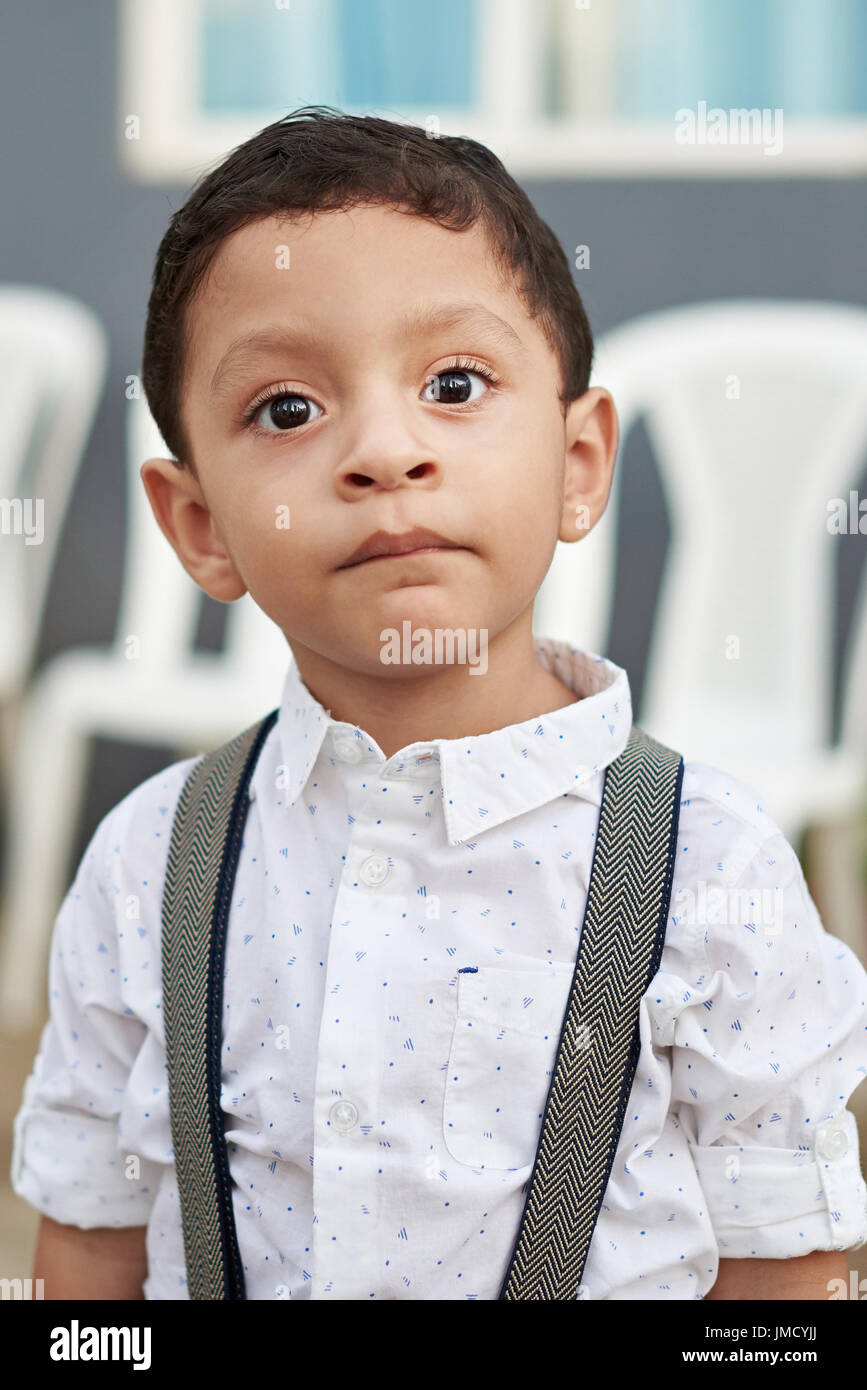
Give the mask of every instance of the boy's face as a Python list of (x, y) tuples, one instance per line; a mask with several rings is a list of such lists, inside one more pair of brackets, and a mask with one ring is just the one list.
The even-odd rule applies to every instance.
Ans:
[[(605, 510), (616, 446), (616, 418), (609, 394), (597, 387), (561, 414), (558, 360), (512, 287), (501, 283), (481, 227), (458, 233), (384, 206), (365, 206), (291, 221), (271, 217), (246, 226), (225, 240), (190, 311), (190, 346), (183, 391), (183, 415), (200, 479), (163, 460), (148, 460), (141, 472), (157, 518), (191, 576), (213, 597), (228, 603), (248, 591), (298, 651), (303, 647), (345, 668), (386, 677), (424, 676), (425, 668), (381, 664), (383, 628), (486, 629), (488, 644), (520, 618), (531, 624), (533, 601), (551, 561), (557, 539), (578, 540)], [(346, 565), (351, 554), (374, 530), (399, 533), (428, 527), (458, 547)], [(267, 348), (238, 347), (238, 341), (268, 331), (273, 339)], [(279, 398), (273, 414), (268, 402), (257, 405), (250, 425), (241, 421), (270, 387)]]

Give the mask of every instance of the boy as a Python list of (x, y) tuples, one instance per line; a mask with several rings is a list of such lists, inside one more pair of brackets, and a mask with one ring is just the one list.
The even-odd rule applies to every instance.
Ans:
[[(474, 142), (308, 107), (261, 131), (205, 178), (172, 220), (158, 254), (145, 338), (143, 379), (151, 411), (175, 460), (148, 459), (141, 472), (155, 516), (187, 570), (211, 597), (230, 603), (248, 591), (285, 634), (292, 653), (278, 716), (255, 767), (226, 944), (222, 1077), (235, 1219), (249, 1298), (495, 1299), (519, 1221), (580, 932), (606, 766), (624, 749), (633, 716), (626, 672), (600, 656), (532, 635), (533, 603), (559, 540), (576, 541), (606, 506), (618, 442), (614, 402), (604, 388), (589, 389), (592, 336), (562, 248), (496, 158)], [(867, 1198), (848, 1099), (867, 1065), (865, 973), (853, 954), (823, 930), (793, 850), (747, 786), (702, 763), (685, 764), (671, 909), (661, 967), (642, 1002), (641, 1055), (581, 1290), (588, 1299), (823, 1298), (867, 1233)], [(172, 817), (192, 758), (136, 787), (99, 825), (57, 920), (51, 964), (51, 1015), (16, 1124), (14, 1189), (44, 1213), (35, 1270), (50, 1297), (188, 1297), (169, 1121), (160, 984), (160, 911)], [(386, 636), (461, 631), (478, 662), (391, 660)], [(736, 905), (708, 923), (683, 908), (709, 887), (726, 890)], [(122, 911), (131, 895), (141, 904), (137, 926)]]

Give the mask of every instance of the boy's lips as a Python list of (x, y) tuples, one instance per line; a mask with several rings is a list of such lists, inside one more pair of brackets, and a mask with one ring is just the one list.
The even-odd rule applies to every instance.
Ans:
[(415, 528), (410, 531), (398, 534), (380, 530), (367, 537), (337, 569), (355, 566), (369, 560), (392, 556), (407, 555), (413, 553), (429, 553), (443, 549), (461, 549), (465, 548), (433, 531), (426, 528)]

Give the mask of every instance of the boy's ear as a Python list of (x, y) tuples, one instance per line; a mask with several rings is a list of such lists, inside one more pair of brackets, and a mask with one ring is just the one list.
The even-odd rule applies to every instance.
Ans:
[(565, 416), (565, 441), (566, 447), (563, 500), (559, 540), (574, 541), (583, 538), (602, 516), (609, 498), (619, 438), (618, 420), (612, 396), (604, 387), (594, 387), (570, 403)]
[(141, 466), (140, 473), (155, 519), (188, 573), (200, 587), (214, 599), (227, 603), (240, 598), (247, 590), (222, 539), (198, 481), (187, 468), (181, 468), (172, 459), (150, 458)]

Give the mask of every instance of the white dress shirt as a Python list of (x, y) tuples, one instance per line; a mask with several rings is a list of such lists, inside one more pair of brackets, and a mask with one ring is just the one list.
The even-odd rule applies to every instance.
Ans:
[[(624, 749), (633, 715), (627, 674), (610, 660), (550, 639), (535, 638), (537, 659), (577, 693), (567, 707), (484, 735), (414, 743), (388, 758), (364, 729), (331, 718), (289, 665), (278, 717), (255, 768), (226, 941), (221, 1098), (227, 1133), (237, 1233), (249, 1299), (497, 1299), (522, 1214), (582, 924), (606, 766)], [(685, 762), (671, 907), (661, 965), (640, 1005), (640, 1059), (579, 1296), (592, 1300), (700, 1300), (716, 1281), (719, 1258), (786, 1257), (859, 1246), (867, 1240), (867, 1196), (849, 1097), (867, 1069), (867, 975), (851, 949), (823, 929), (793, 850), (750, 787), (706, 763)], [(93, 835), (55, 922), (50, 961), (50, 1014), (15, 1123), (12, 1179), (15, 1192), (55, 1220), (84, 1227), (147, 1225), (147, 1300), (188, 1299), (170, 1126), (161, 996), (161, 900), (173, 815), (192, 757), (142, 782), (106, 815)]]

